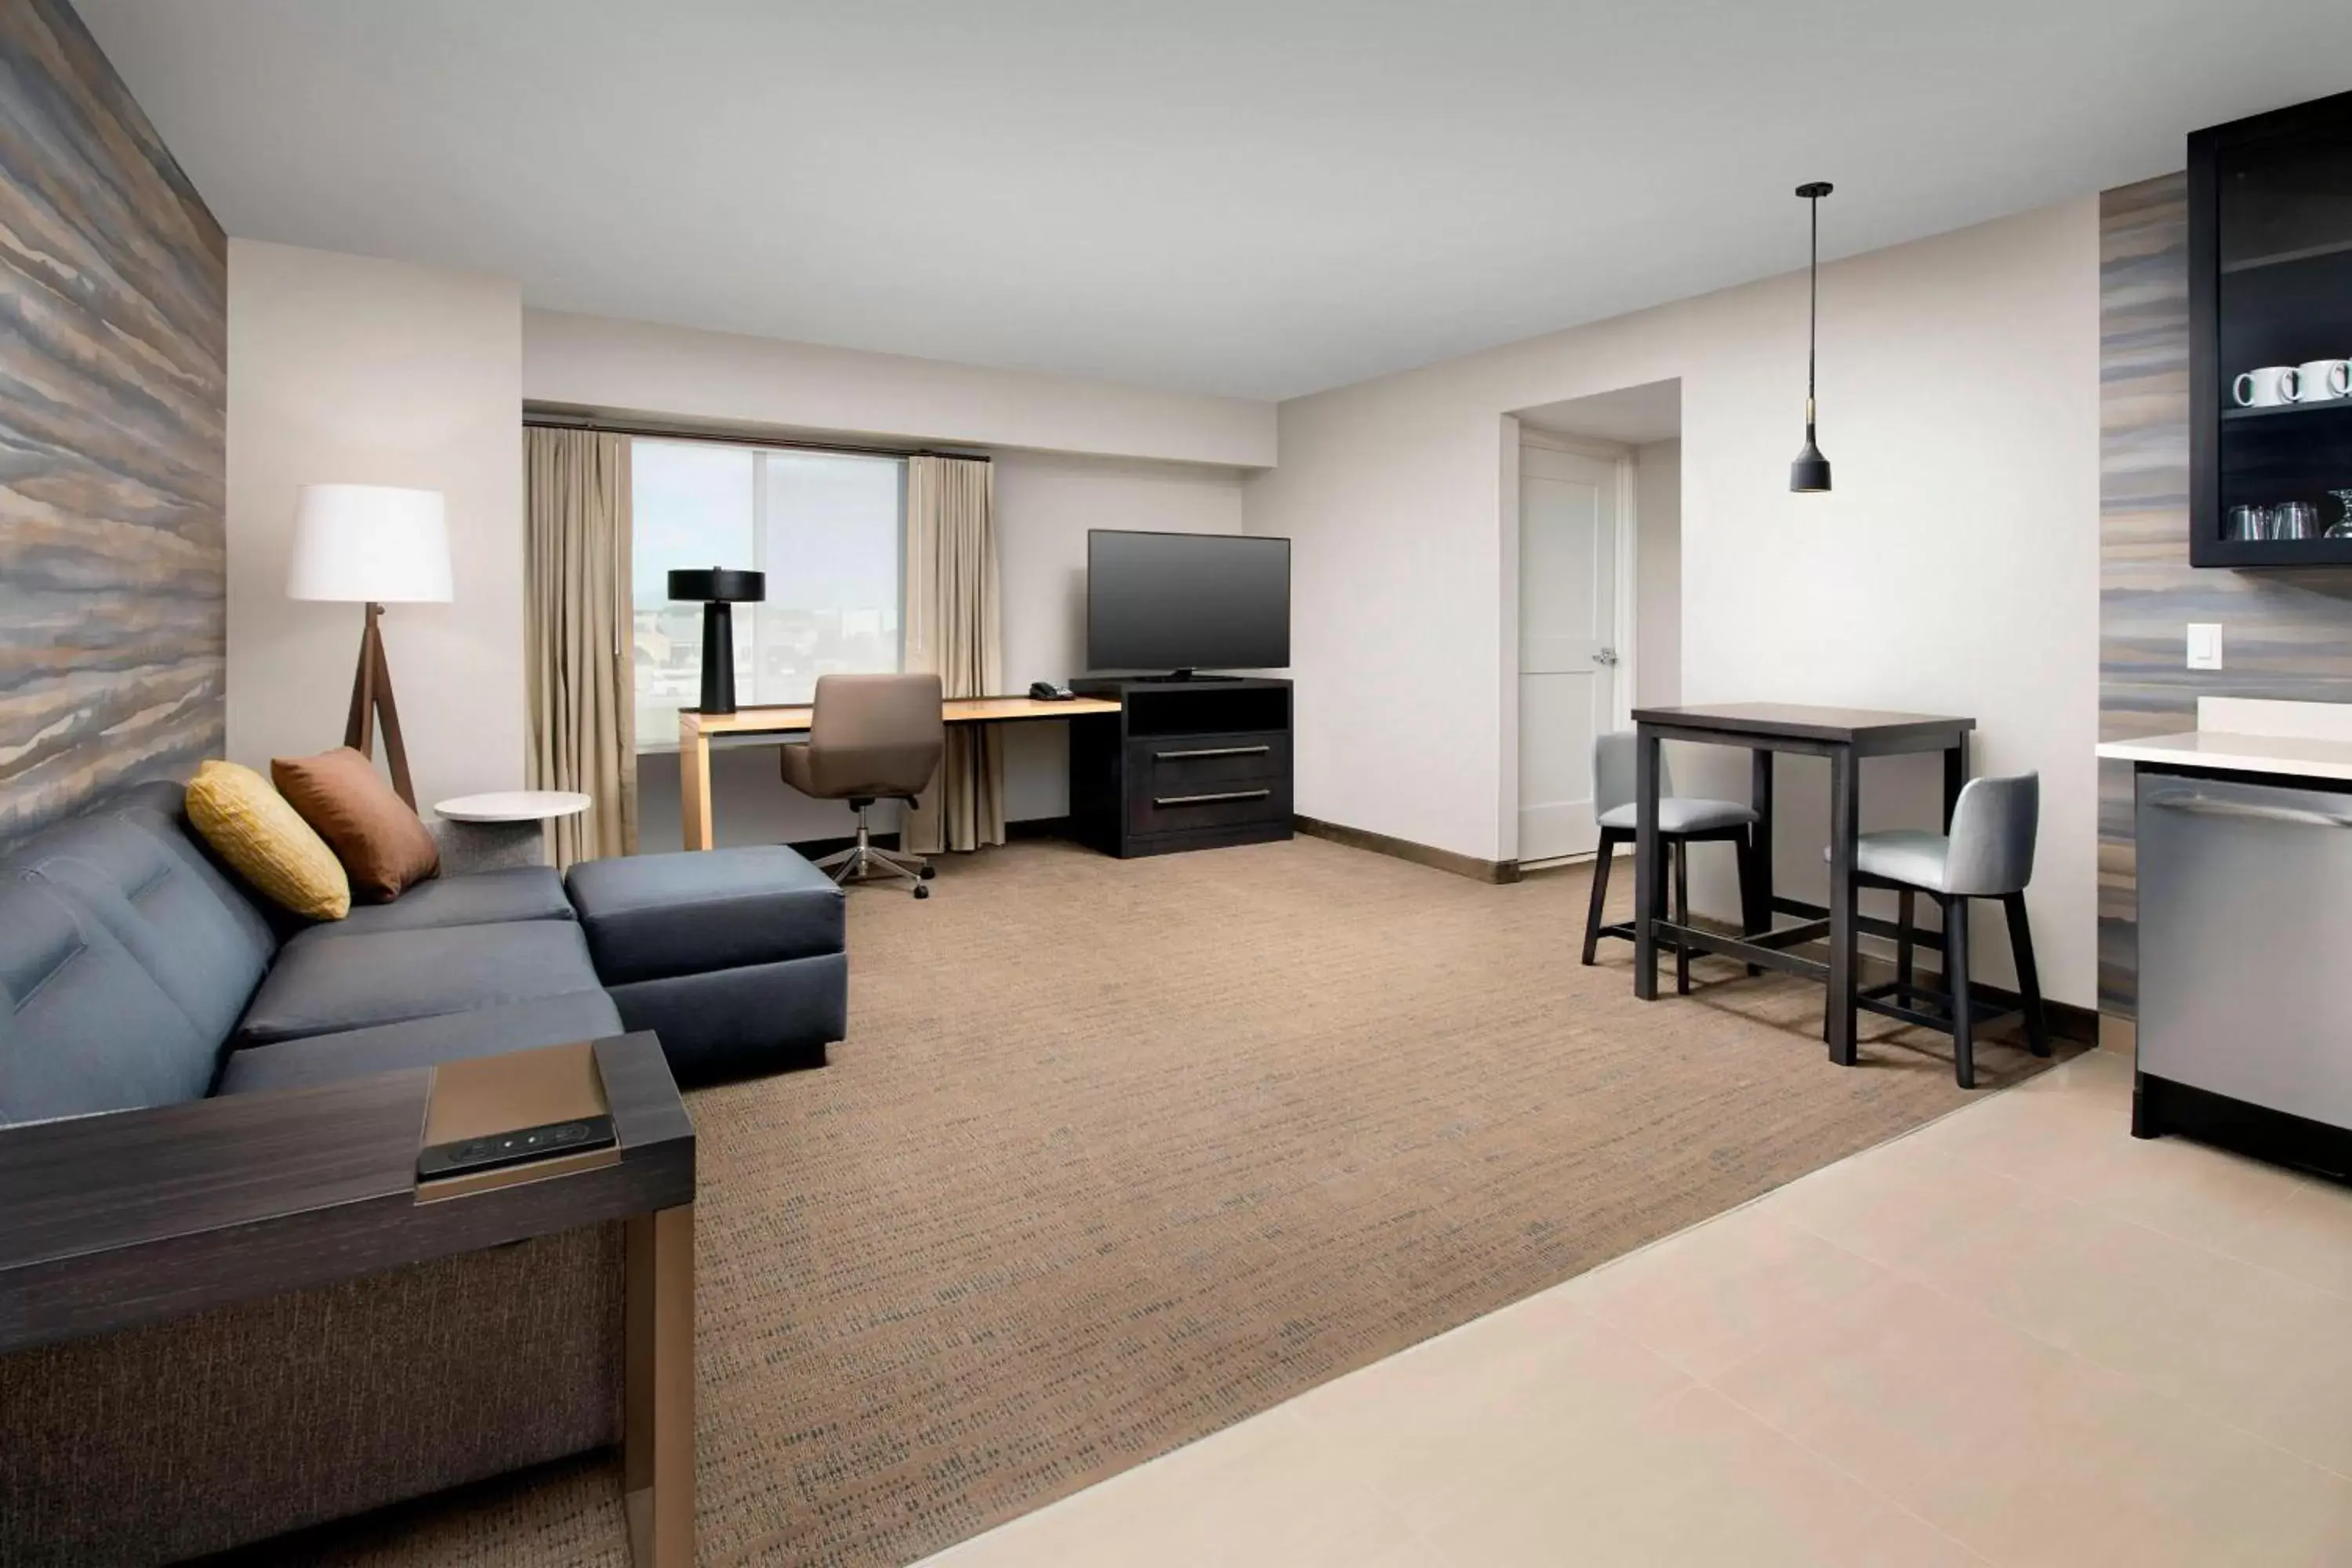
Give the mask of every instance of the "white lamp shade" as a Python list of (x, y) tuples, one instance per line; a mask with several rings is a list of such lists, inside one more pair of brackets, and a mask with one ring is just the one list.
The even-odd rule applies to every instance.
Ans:
[(314, 484), (300, 487), (287, 590), (294, 599), (355, 602), (448, 602), (454, 595), (443, 494), (433, 490), (349, 484)]

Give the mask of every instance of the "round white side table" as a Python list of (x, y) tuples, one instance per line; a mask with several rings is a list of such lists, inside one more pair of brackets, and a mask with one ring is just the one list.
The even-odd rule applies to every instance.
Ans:
[(435, 836), (443, 842), (445, 862), (455, 861), (466, 870), (488, 870), (504, 867), (548, 864), (546, 823), (583, 812), (592, 805), (592, 796), (579, 792), (524, 790), (479, 794), (436, 802), (433, 809), (448, 826)]
[(579, 814), (592, 805), (592, 796), (578, 792), (526, 790), (479, 794), (436, 802), (434, 808), (437, 815), (453, 821), (484, 824), (542, 821)]

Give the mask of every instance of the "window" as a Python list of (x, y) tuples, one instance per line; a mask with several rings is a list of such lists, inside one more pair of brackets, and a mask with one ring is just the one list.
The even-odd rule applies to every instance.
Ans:
[(702, 605), (668, 600), (666, 575), (672, 568), (748, 567), (767, 574), (765, 602), (734, 609), (737, 700), (744, 705), (807, 701), (818, 675), (830, 672), (889, 672), (900, 668), (904, 463), (893, 458), (756, 447), (711, 442), (638, 438), (633, 442), (633, 588), (636, 722), (640, 750), (675, 746), (677, 710), (698, 701)]

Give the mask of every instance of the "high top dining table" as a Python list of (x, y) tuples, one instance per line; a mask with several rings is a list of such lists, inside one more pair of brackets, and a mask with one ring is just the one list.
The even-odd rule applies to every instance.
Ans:
[[(1858, 916), (1854, 877), (1859, 825), (1860, 761), (1866, 757), (1931, 752), (1943, 752), (1942, 830), (1947, 833), (1969, 768), (1969, 718), (1785, 703), (1735, 703), (1636, 709), (1633, 715), (1637, 733), (1635, 991), (1642, 1000), (1654, 1000), (1658, 993), (1657, 956), (1662, 938), (1690, 952), (1709, 952), (1824, 981), (1829, 991), (1825, 1035), (1830, 1060), (1847, 1067), (1856, 1062), (1857, 932), (1893, 935), (1893, 924)], [(1669, 740), (1745, 748), (1751, 753), (1751, 805), (1758, 816), (1740, 935), (1727, 936), (1664, 919), (1657, 816), (1662, 742)], [(1826, 908), (1775, 895), (1772, 878), (1774, 759), (1782, 752), (1827, 757), (1830, 767), (1830, 901)], [(1825, 963), (1787, 950), (1825, 937), (1830, 952)], [(1778, 912), (1805, 917), (1798, 925), (1774, 929)], [(1941, 948), (1940, 934), (1920, 932), (1919, 945)]]

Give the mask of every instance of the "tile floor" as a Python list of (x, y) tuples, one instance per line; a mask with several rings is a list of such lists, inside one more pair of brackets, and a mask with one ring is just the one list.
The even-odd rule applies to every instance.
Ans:
[(1047, 1568), (1069, 1564), (1399, 1567), (1429, 1564), (2352, 1564), (2352, 1192), (2179, 1141), (2130, 1140), (2126, 1059), (2098, 1051), (1660, 1243), (1332, 1384), (929, 1560), (932, 1568)]

